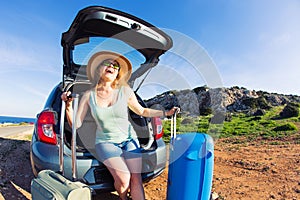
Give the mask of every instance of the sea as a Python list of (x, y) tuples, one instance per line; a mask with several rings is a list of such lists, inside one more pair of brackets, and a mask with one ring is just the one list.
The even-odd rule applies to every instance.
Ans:
[(13, 123), (11, 124), (27, 123), (33, 124), (34, 123), (36, 119), (34, 118), (17, 117), (6, 116), (0, 116), (0, 124)]

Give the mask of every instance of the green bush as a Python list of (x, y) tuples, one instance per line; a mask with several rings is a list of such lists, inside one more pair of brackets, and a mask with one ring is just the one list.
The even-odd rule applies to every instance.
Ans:
[(257, 107), (257, 100), (256, 99), (251, 97), (248, 97), (242, 100), (242, 104), (243, 104), (251, 108), (252, 108), (252, 109)]
[(242, 103), (247, 106), (251, 108), (252, 109), (257, 109), (257, 108), (261, 109), (265, 109), (269, 110), (271, 107), (263, 96), (257, 98), (249, 97), (248, 97), (242, 100)]
[(186, 124), (190, 124), (194, 123), (194, 119), (190, 118), (184, 118), (181, 123), (181, 124), (185, 125)]
[(199, 111), (200, 111), (200, 115), (202, 116), (206, 116), (212, 114), (212, 109), (210, 108), (200, 108)]
[(271, 106), (270, 106), (265, 98), (261, 96), (261, 97), (258, 98), (257, 101), (258, 104), (261, 109), (267, 109), (267, 110), (271, 109)]
[(281, 113), (280, 111), (280, 117), (285, 118), (295, 117), (299, 116), (299, 104), (291, 102), (287, 104), (282, 111)]
[(226, 115), (226, 113), (224, 112), (219, 111), (215, 113), (210, 119), (210, 123), (215, 124), (221, 124), (225, 121)]
[(288, 123), (278, 126), (273, 129), (273, 131), (277, 131), (275, 132), (280, 131), (296, 131), (297, 129), (296, 125), (290, 122), (291, 123)]

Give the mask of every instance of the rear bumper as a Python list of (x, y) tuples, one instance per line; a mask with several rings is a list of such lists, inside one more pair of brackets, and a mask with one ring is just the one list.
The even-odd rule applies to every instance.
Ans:
[[(113, 184), (113, 180), (105, 166), (96, 159), (92, 158), (77, 156), (77, 176), (79, 180), (81, 180), (88, 185), (95, 191), (110, 191), (114, 190)], [(46, 144), (35, 140), (32, 140), (31, 147), (30, 156), (32, 169), (35, 176), (37, 175), (40, 170), (49, 169), (55, 171), (59, 171), (59, 146)], [(148, 181), (159, 175), (165, 168), (166, 164), (166, 148), (165, 143), (161, 140), (157, 140), (158, 148), (154, 151), (147, 151), (143, 152), (143, 167), (142, 176), (144, 181)], [(64, 176), (72, 181), (72, 175), (71, 158), (68, 154), (69, 149), (65, 146), (64, 165)]]

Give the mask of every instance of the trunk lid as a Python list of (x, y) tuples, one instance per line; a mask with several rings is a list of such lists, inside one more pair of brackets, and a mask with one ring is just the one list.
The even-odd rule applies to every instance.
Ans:
[[(159, 62), (159, 57), (171, 48), (173, 44), (171, 38), (161, 30), (149, 23), (132, 15), (114, 9), (98, 6), (92, 6), (84, 9), (80, 10), (68, 30), (62, 34), (61, 44), (63, 48), (63, 82), (67, 79), (86, 79), (85, 68), (87, 61), (93, 52), (105, 49), (110, 46), (121, 49), (118, 53), (126, 54), (135, 66), (133, 66), (133, 73), (129, 82), (133, 82), (137, 78), (141, 76), (149, 69), (155, 66)], [(79, 45), (93, 44), (92, 47), (84, 52), (80, 51), (77, 55), (75, 51)], [(107, 41), (103, 39), (108, 38), (116, 43), (112, 45), (106, 45)], [(126, 50), (120, 46), (121, 43), (127, 45)], [(103, 38), (97, 42), (95, 38)], [(138, 62), (136, 61), (136, 57), (140, 58)], [(116, 49), (108, 49), (113, 51)], [(78, 54), (81, 59), (78, 59)], [(99, 49), (98, 47), (102, 45)]]

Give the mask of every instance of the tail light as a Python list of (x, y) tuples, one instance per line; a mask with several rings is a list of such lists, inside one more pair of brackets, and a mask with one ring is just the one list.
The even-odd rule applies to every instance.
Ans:
[(56, 123), (55, 113), (50, 111), (45, 111), (39, 114), (37, 121), (37, 132), (39, 140), (46, 143), (56, 145), (57, 143), (56, 132), (55, 134), (54, 126)]
[(161, 119), (159, 117), (155, 117), (151, 120), (153, 120), (153, 124), (155, 139), (157, 140), (161, 138), (162, 138), (162, 137), (164, 133)]

